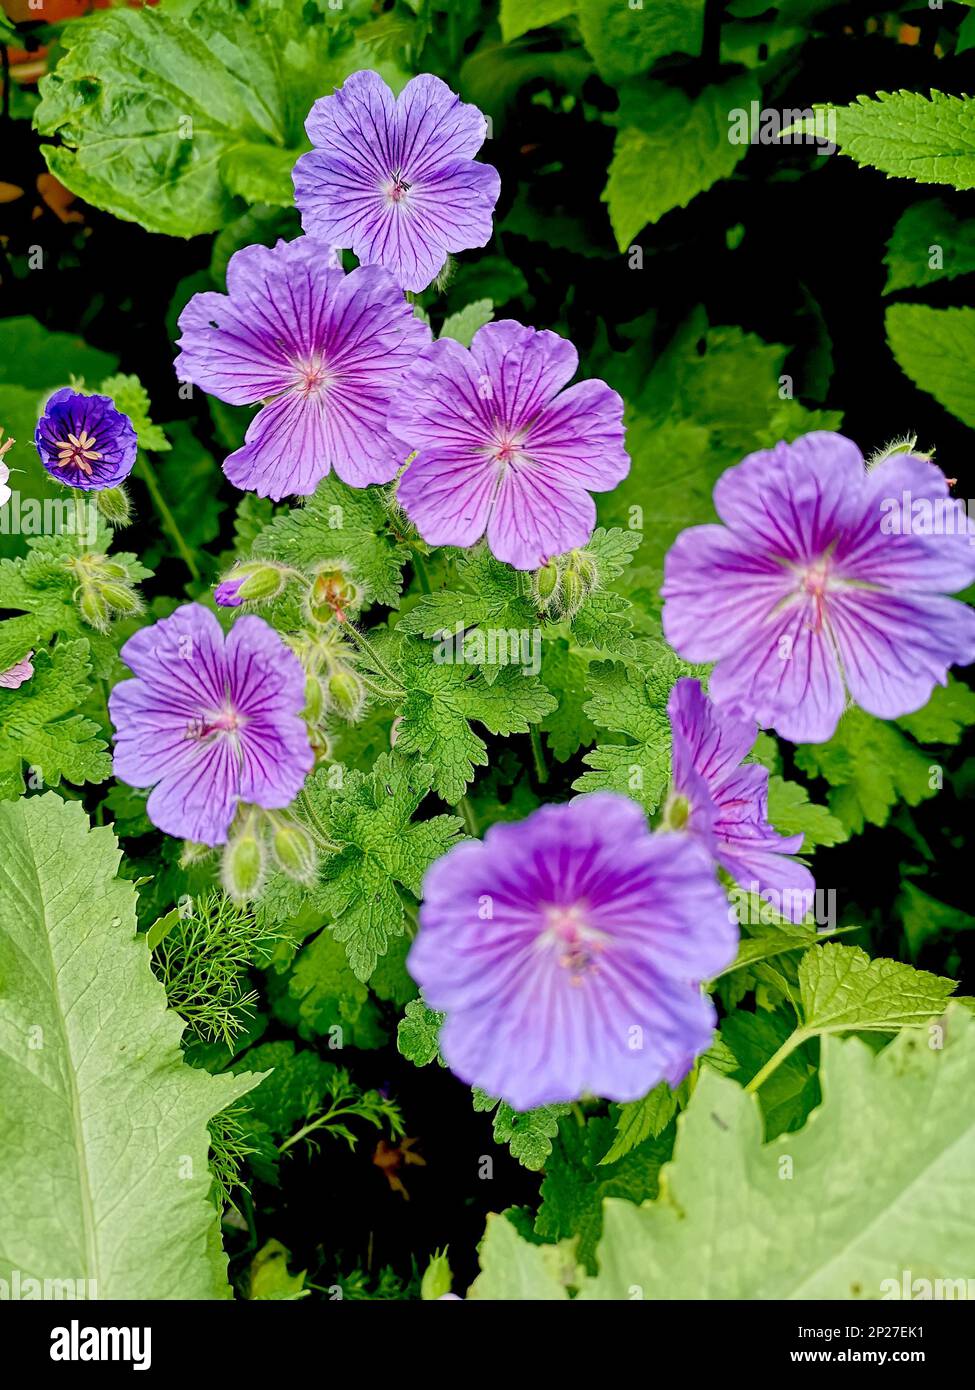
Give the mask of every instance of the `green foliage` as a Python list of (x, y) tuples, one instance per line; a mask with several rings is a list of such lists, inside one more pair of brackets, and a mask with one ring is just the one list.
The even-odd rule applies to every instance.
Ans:
[[(883, 827), (899, 799), (914, 807), (935, 794), (938, 788), (931, 757), (901, 733), (895, 724), (882, 722), (853, 707), (844, 714), (832, 739), (822, 744), (798, 746), (795, 763), (809, 776), (821, 776), (830, 784), (829, 803), (832, 812), (851, 834), (861, 832), (866, 822)], [(939, 718), (935, 726), (932, 715), (917, 725), (926, 735), (933, 728), (943, 735), (954, 729), (956, 739), (961, 728), (950, 718)], [(918, 714), (907, 719), (918, 720)]]
[(345, 774), (341, 788), (330, 788), (327, 769), (320, 770), (307, 784), (303, 803), (310, 827), (336, 849), (325, 857), (315, 899), (334, 924), (331, 929), (337, 941), (344, 942), (353, 972), (361, 980), (367, 980), (392, 939), (405, 931), (407, 906), (400, 889), (418, 898), (423, 872), (458, 838), (461, 822), (452, 815), (440, 815), (418, 822), (411, 818), (434, 784), (435, 772), (429, 764), (410, 763), (397, 755), (384, 754), (367, 775), (354, 768)]
[[(322, 2), (298, 6), (283, 0), (257, 0), (243, 8), (233, 0), (199, 0), (194, 4), (105, 12), (65, 32), (66, 55), (41, 85), (42, 99), (34, 118), (38, 131), (60, 142), (43, 146), (49, 169), (69, 189), (92, 204), (154, 231), (185, 237), (216, 230), (243, 210), (243, 201), (290, 206), (293, 196), (290, 173), (297, 155), (308, 146), (302, 125), (313, 102), (358, 68), (376, 62), (366, 46), (370, 39)], [(405, 78), (396, 63), (378, 63), (386, 78)]]
[[(207, 1123), (257, 1082), (255, 1076), (214, 1077), (185, 1065), (178, 1045), (183, 1024), (167, 1007), (163, 987), (152, 977), (145, 943), (137, 938), (133, 885), (115, 877), (120, 854), (110, 830), (90, 830), (82, 808), (49, 795), (0, 806), (0, 833), (5, 848), (0, 868), (0, 970), (5, 984), (0, 1005), (0, 1069), (5, 1100), (4, 1138), (0, 1146), (0, 1173), (7, 1198), (2, 1276), (9, 1281), (13, 1269), (96, 1281), (99, 1298), (212, 1298), (226, 1295), (225, 1260), (213, 1256), (216, 1214), (208, 1202)], [(35, 1196), (39, 1190), (51, 1194), (40, 1214)]]
[(351, 489), (330, 474), (319, 485), (315, 493), (299, 508), (278, 516), (261, 530), (253, 546), (255, 555), (273, 558), (302, 570), (324, 562), (343, 558), (371, 600), (396, 607), (402, 584), (401, 570), (410, 552), (394, 532), (395, 518), (384, 492), (379, 488)]
[(950, 279), (975, 271), (975, 227), (971, 222), (958, 219), (951, 208), (939, 199), (928, 199), (910, 205), (897, 221), (888, 243), (885, 261), (888, 271), (885, 293), (892, 293), (903, 289), (923, 287), (943, 279)]
[[(747, 107), (759, 91), (751, 75), (746, 75), (704, 89), (693, 102), (677, 88), (658, 83), (646, 83), (622, 89), (617, 138), (604, 196), (619, 249), (625, 251), (647, 223), (655, 223), (671, 209), (683, 207), (717, 181), (730, 175), (748, 147), (728, 141), (728, 110)], [(609, 47), (605, 48), (606, 60), (612, 62)]]
[(664, 1169), (659, 1199), (639, 1206), (616, 1197), (605, 1200), (595, 1279), (572, 1270), (565, 1248), (529, 1245), (503, 1218), (490, 1218), (472, 1297), (536, 1299), (566, 1297), (566, 1286), (576, 1286), (582, 1299), (856, 1299), (882, 1297), (886, 1279), (900, 1287), (903, 1269), (951, 1279), (965, 1265), (967, 1160), (975, 1143), (971, 1114), (956, 1099), (974, 1082), (975, 1024), (959, 1009), (950, 1014), (944, 1048), (928, 1048), (924, 1038), (908, 1031), (877, 1056), (857, 1040), (824, 1042), (822, 1103), (810, 1124), (762, 1144), (762, 1117), (755, 1100), (732, 1080), (705, 1069), (678, 1133), (673, 1162)]
[(652, 665), (635, 669), (616, 663), (601, 663), (589, 669), (588, 688), (594, 693), (582, 708), (598, 728), (625, 735), (633, 741), (627, 744), (599, 744), (582, 758), (589, 768), (572, 785), (580, 791), (611, 790), (634, 797), (651, 813), (657, 810), (665, 795), (670, 779), (671, 732), (666, 706), (673, 685), (680, 676), (702, 673), (679, 659), (671, 650), (661, 645), (653, 653)]
[[(830, 136), (842, 152), (855, 160), (858, 165), (876, 168), (890, 177), (904, 177), (922, 183), (948, 184), (960, 190), (975, 187), (975, 102), (933, 90), (928, 95), (902, 90), (895, 92), (878, 92), (875, 97), (861, 96), (850, 106), (818, 108), (835, 121), (835, 136)], [(812, 129), (814, 123), (807, 121), (804, 128)]]
[(103, 782), (111, 773), (111, 761), (97, 724), (77, 711), (89, 695), (91, 668), (87, 641), (60, 642), (52, 651), (42, 650), (33, 656), (34, 675), (16, 690), (0, 688), (0, 799), (15, 798), (25, 790), (24, 763), (33, 787), (56, 786), (62, 778), (74, 784)]
[(435, 647), (407, 636), (399, 648), (395, 665), (406, 692), (401, 705), (402, 721), (398, 729), (397, 750), (433, 760), (430, 783), (447, 804), (456, 804), (473, 778), (475, 768), (489, 764), (484, 740), (470, 725), (476, 720), (493, 734), (525, 733), (555, 707), (555, 701), (536, 676), (524, 674), (521, 668), (506, 664), (490, 682), (477, 668), (455, 659), (438, 660)]
[(887, 337), (892, 351), (903, 371), (923, 390), (928, 392), (968, 426), (975, 427), (975, 393), (968, 368), (975, 346), (975, 309), (965, 308), (935, 309), (919, 304), (894, 304), (886, 312)]

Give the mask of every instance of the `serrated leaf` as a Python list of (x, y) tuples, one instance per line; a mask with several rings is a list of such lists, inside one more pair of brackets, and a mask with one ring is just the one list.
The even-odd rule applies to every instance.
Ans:
[(808, 1035), (854, 1030), (889, 1031), (924, 1024), (942, 1013), (957, 983), (893, 960), (882, 958), (872, 959), (858, 947), (827, 943), (805, 953), (799, 967), (802, 1031)]
[(402, 586), (402, 568), (410, 553), (407, 547), (393, 536), (384, 492), (378, 488), (350, 488), (332, 475), (325, 478), (305, 504), (277, 517), (263, 528), (254, 544), (254, 555), (269, 556), (300, 569), (309, 569), (324, 561), (344, 559), (355, 578), (365, 587), (368, 600), (397, 607)]
[(420, 999), (407, 1002), (404, 1015), (399, 1023), (397, 1033), (397, 1046), (401, 1055), (418, 1067), (426, 1066), (436, 1058), (441, 1067), (445, 1066), (439, 1051), (439, 1033), (446, 1015), (429, 1009)]
[(920, 287), (975, 271), (975, 221), (958, 219), (951, 208), (938, 198), (920, 201), (909, 206), (897, 221), (889, 241), (884, 262), (889, 271), (884, 293), (889, 294), (902, 289)]
[(399, 650), (398, 667), (406, 692), (401, 708), (402, 720), (398, 730), (397, 749), (433, 759), (433, 786), (447, 804), (456, 804), (474, 775), (474, 767), (488, 765), (485, 741), (474, 732), (469, 721), (476, 720), (494, 734), (525, 733), (555, 707), (555, 700), (536, 676), (524, 674), (520, 667), (504, 665), (490, 683), (477, 668), (462, 662), (437, 660), (436, 650), (412, 638), (405, 638)]
[(63, 778), (74, 785), (103, 782), (111, 773), (111, 758), (97, 724), (76, 712), (91, 691), (89, 651), (87, 641), (60, 642), (52, 651), (42, 650), (33, 657), (34, 675), (17, 689), (0, 688), (0, 799), (16, 798), (24, 789), (23, 765), (29, 767), (35, 786), (56, 786)]
[(892, 724), (875, 719), (856, 707), (845, 712), (832, 739), (822, 744), (797, 746), (795, 753), (796, 764), (808, 776), (823, 776), (832, 787), (829, 797), (830, 809), (851, 833), (859, 833), (867, 823), (884, 826), (899, 798), (914, 806), (935, 794), (938, 785), (931, 777), (931, 760)]
[(474, 1111), (487, 1112), (493, 1111), (493, 1138), (500, 1144), (508, 1144), (512, 1156), (531, 1171), (538, 1171), (543, 1167), (553, 1147), (552, 1142), (558, 1131), (560, 1117), (568, 1113), (571, 1108), (565, 1104), (546, 1105), (526, 1112), (515, 1112), (507, 1102), (499, 1101), (475, 1086), (473, 1090)]
[(649, 1138), (654, 1139), (660, 1135), (676, 1114), (678, 1106), (678, 1095), (666, 1082), (661, 1082), (642, 1099), (620, 1105), (617, 1109), (615, 1135), (609, 1148), (599, 1162), (600, 1166), (614, 1163)]
[(616, 663), (598, 663), (590, 667), (589, 686), (593, 694), (582, 708), (598, 728), (630, 736), (631, 744), (600, 744), (582, 759), (592, 769), (575, 780), (573, 787), (579, 791), (613, 790), (635, 798), (651, 813), (657, 809), (666, 793), (670, 776), (671, 734), (667, 705), (671, 689), (679, 676), (698, 673), (661, 644), (657, 649), (653, 664), (641, 671)]
[(576, 1251), (579, 1262), (594, 1275), (596, 1248), (602, 1232), (602, 1202), (607, 1197), (622, 1197), (637, 1203), (657, 1196), (660, 1167), (670, 1157), (673, 1145), (672, 1132), (662, 1139), (643, 1139), (623, 1156), (613, 1160), (597, 1157), (606, 1147), (613, 1123), (610, 1118), (597, 1116), (580, 1125), (573, 1117), (563, 1122), (547, 1163), (541, 1189), (542, 1202), (535, 1223), (535, 1233), (556, 1240), (577, 1237)]
[(936, 743), (957, 744), (966, 728), (975, 723), (975, 691), (949, 675), (947, 686), (936, 686), (927, 704), (919, 711), (899, 718), (896, 723), (921, 743)]
[(425, 868), (447, 851), (460, 835), (461, 821), (447, 814), (416, 822), (412, 817), (434, 782), (434, 769), (427, 764), (411, 763), (397, 755), (383, 754), (368, 775), (356, 769), (346, 771), (341, 789), (328, 786), (328, 769), (321, 769), (306, 785), (305, 792), (314, 816), (314, 830), (342, 848), (324, 857), (315, 899), (334, 924), (331, 930), (335, 940), (345, 943), (351, 968), (359, 980), (366, 981), (392, 938), (405, 931), (404, 905), (398, 884), (418, 898)]
[(208, 1120), (258, 1083), (259, 1076), (214, 1076), (186, 1065), (179, 1048), (183, 1022), (167, 1009), (164, 988), (153, 976), (144, 940), (136, 935), (135, 890), (116, 876), (120, 854), (109, 829), (89, 830), (83, 808), (50, 794), (0, 806), (0, 977), (0, 1078), (5, 1099), (0, 1171), (6, 1201), (0, 1276), (9, 1281), (15, 1268), (38, 1277), (94, 1280), (98, 1299), (206, 1299), (229, 1296), (216, 1210), (208, 1200)]
[(614, 0), (578, 0), (579, 21), (584, 41), (603, 80), (612, 85), (645, 72), (660, 58), (675, 52), (697, 56), (701, 48), (705, 0), (657, 0), (645, 7), (632, 7)]
[(801, 832), (804, 837), (800, 852), (807, 854), (818, 845), (831, 846), (841, 843), (848, 838), (847, 828), (824, 806), (810, 802), (808, 791), (802, 784), (785, 780), (777, 775), (769, 778), (768, 797), (768, 817), (771, 824), (781, 834), (790, 836)]
[(828, 125), (835, 121), (835, 135), (830, 128), (830, 139), (860, 166), (874, 167), (890, 177), (903, 177), (922, 183), (949, 184), (958, 189), (975, 188), (975, 101), (931, 90), (929, 97), (902, 89), (897, 92), (879, 92), (874, 96), (860, 95), (853, 104), (841, 107), (817, 107), (815, 120), (800, 123), (803, 130), (814, 131), (817, 119), (821, 129), (825, 111)]

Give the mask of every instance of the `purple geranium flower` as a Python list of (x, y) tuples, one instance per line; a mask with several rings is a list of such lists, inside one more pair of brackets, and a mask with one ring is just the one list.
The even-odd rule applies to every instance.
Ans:
[[(844, 683), (853, 701), (878, 718), (896, 718), (923, 707), (952, 664), (975, 661), (975, 611), (945, 596), (975, 580), (975, 531), (959, 502), (951, 500), (943, 473), (926, 459), (898, 453), (867, 472), (857, 446), (837, 433), (818, 432), (749, 456), (721, 476), (714, 490), (715, 507), (723, 523), (685, 529), (670, 549), (665, 566), (663, 626), (668, 641), (689, 662), (718, 662), (709, 680), (712, 699), (795, 742), (829, 740), (845, 705)], [(942, 520), (939, 527), (918, 527), (902, 514), (904, 494)]]
[(387, 425), (417, 455), (399, 484), (398, 500), (425, 540), (432, 545), (471, 546), (486, 533), (493, 555), (520, 570), (535, 569), (555, 556), (588, 543), (597, 517), (590, 492), (613, 489), (629, 471), (629, 460), (624, 448), (621, 397), (601, 380), (586, 380), (562, 391), (577, 369), (579, 356), (570, 341), (505, 319), (479, 328), (469, 350), (449, 338), (431, 344), (407, 372), (391, 404)]
[(800, 850), (804, 835), (782, 836), (769, 825), (767, 805), (769, 773), (761, 764), (741, 764), (755, 742), (757, 731), (754, 721), (743, 720), (713, 706), (695, 679), (681, 678), (674, 686), (668, 704), (673, 740), (671, 812), (678, 807), (684, 828), (699, 839), (711, 855), (742, 888), (763, 895), (783, 917), (798, 922), (812, 909), (815, 882), (809, 869), (789, 857)]
[(50, 396), (36, 428), (35, 444), (45, 470), (57, 480), (72, 487), (88, 491), (117, 487), (129, 474), (135, 464), (138, 446), (136, 432), (128, 416), (118, 411), (110, 398), (102, 395), (84, 395), (65, 386)]
[(233, 608), (242, 606), (244, 600), (239, 597), (238, 591), (243, 581), (243, 577), (224, 580), (214, 588), (214, 600), (218, 606)]
[(416, 318), (390, 275), (378, 267), (362, 267), (346, 275), (323, 264), (322, 251), (306, 238), (268, 248), (254, 244), (235, 253), (227, 268), (228, 295), (208, 291), (194, 295), (179, 318), (181, 353), (175, 365), (178, 378), (194, 382), (218, 398), (235, 405), (268, 401), (249, 424), (244, 445), (224, 461), (224, 471), (235, 486), (277, 499), (289, 494), (308, 495), (332, 468), (345, 483), (359, 487), (392, 480), (402, 463), (405, 452), (384, 426), (388, 400), (405, 367), (430, 340), (429, 328)]
[(622, 795), (600, 792), (541, 808), (522, 822), (492, 825), (483, 841), (464, 841), (431, 866), (424, 879), (419, 931), (407, 963), (430, 1008), (447, 1012), (440, 1040), (444, 1058), (457, 1075), (522, 1111), (545, 1104), (575, 1100), (587, 1092), (621, 1102), (641, 1097), (663, 1078), (676, 1086), (711, 1039), (716, 1013), (698, 983), (726, 967), (735, 956), (738, 934), (706, 850), (690, 836), (649, 832), (641, 807)]
[(297, 659), (265, 621), (253, 615), (239, 619), (226, 639), (214, 614), (197, 604), (186, 604), (161, 622), (137, 632), (122, 648), (121, 656), (138, 678), (117, 684), (110, 695), (109, 710), (117, 732), (113, 771), (119, 779), (135, 787), (154, 786), (146, 810), (153, 823), (167, 833), (212, 846), (224, 843), (239, 800), (272, 809), (289, 806), (314, 761), (301, 713), (305, 704), (305, 676)]
[(408, 82), (398, 99), (375, 71), (360, 71), (352, 74), (334, 94), (317, 100), (305, 125), (309, 137), (316, 148), (300, 157), (293, 170), (296, 200), (305, 233), (331, 245), (352, 249), (361, 263), (384, 265), (405, 290), (423, 291), (442, 269), (449, 253), (486, 245), (492, 233), (492, 214), (501, 187), (496, 169), (472, 159), (485, 139), (487, 121), (476, 107), (465, 104), (438, 78), (425, 73)]

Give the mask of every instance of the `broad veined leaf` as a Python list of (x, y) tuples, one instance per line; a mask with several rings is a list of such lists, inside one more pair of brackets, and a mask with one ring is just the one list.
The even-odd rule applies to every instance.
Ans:
[(295, 4), (288, 0), (254, 0), (245, 7), (232, 0), (205, 0), (179, 8), (114, 9), (65, 30), (62, 40), (69, 51), (44, 80), (34, 123), (42, 135), (59, 137), (60, 143), (43, 146), (50, 171), (74, 193), (96, 206), (154, 231), (187, 237), (219, 229), (243, 211), (241, 199), (290, 207), (294, 193), (289, 173), (299, 153), (309, 146), (302, 126), (314, 99), (330, 93), (349, 73), (366, 66), (377, 67), (394, 82), (406, 76), (395, 62), (377, 62), (358, 38), (369, 34), (368, 25), (359, 27), (355, 40), (343, 13), (323, 4)]
[(608, 203), (611, 223), (620, 249), (625, 251), (645, 225), (657, 222), (670, 209), (684, 207), (697, 195), (730, 174), (749, 147), (729, 140), (729, 111), (747, 108), (760, 89), (752, 76), (744, 74), (724, 84), (706, 87), (693, 101), (679, 89), (658, 82), (628, 85), (622, 89), (618, 132), (603, 201)]
[(975, 384), (972, 379), (971, 364), (975, 350), (975, 309), (967, 308), (934, 309), (921, 304), (896, 304), (887, 309), (886, 324), (888, 341), (901, 369), (923, 390), (970, 427), (975, 427)]
[(0, 1139), (0, 1171), (5, 1211), (0, 1274), (9, 1280), (14, 1269), (35, 1278), (92, 1280), (98, 1299), (206, 1299), (229, 1296), (216, 1211), (209, 1199), (208, 1120), (258, 1083), (260, 1076), (214, 1076), (185, 1064), (178, 1044), (184, 1024), (166, 1005), (165, 990), (153, 975), (144, 940), (136, 935), (135, 889), (115, 876), (121, 855), (110, 829), (90, 830), (82, 807), (50, 794), (0, 806), (0, 971), (0, 1087), (4, 1096), (4, 1122)]
[(654, 4), (636, 7), (614, 0), (578, 0), (579, 21), (584, 41), (596, 64), (599, 73), (607, 83), (614, 84), (647, 71), (657, 59), (676, 52), (693, 55), (700, 53), (705, 5), (704, 0), (654, 0)]
[(564, 1249), (533, 1246), (499, 1217), (489, 1218), (474, 1296), (539, 1300), (561, 1297), (567, 1283), (585, 1300), (750, 1299), (876, 1299), (901, 1288), (904, 1269), (926, 1279), (951, 1278), (968, 1269), (975, 1226), (970, 1190), (975, 1153), (975, 1116), (958, 1100), (975, 1086), (975, 1022), (960, 1007), (947, 1014), (944, 1047), (929, 1047), (926, 1035), (907, 1031), (877, 1055), (858, 1039), (824, 1039), (821, 1071), (823, 1100), (800, 1129), (763, 1144), (763, 1117), (757, 1100), (732, 1080), (705, 1067), (679, 1125), (673, 1160), (661, 1173), (659, 1198), (643, 1205), (612, 1198), (605, 1200), (596, 1277), (573, 1273)]

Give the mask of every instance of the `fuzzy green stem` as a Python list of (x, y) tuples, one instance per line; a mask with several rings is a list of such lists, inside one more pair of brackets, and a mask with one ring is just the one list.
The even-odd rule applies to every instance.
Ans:
[(146, 484), (154, 507), (158, 514), (162, 524), (184, 562), (194, 582), (201, 583), (201, 575), (192, 552), (182, 535), (180, 528), (160, 489), (149, 455), (141, 450), (137, 458), (136, 472)]
[(428, 596), (432, 592), (428, 574), (423, 557), (414, 549), (412, 556), (412, 563), (414, 572), (423, 593)]
[(379, 655), (372, 643), (347, 620), (342, 625), (342, 631), (351, 638), (354, 643), (369, 659), (380, 673), (390, 681), (392, 685), (401, 694), (406, 694), (400, 682), (385, 662)]

